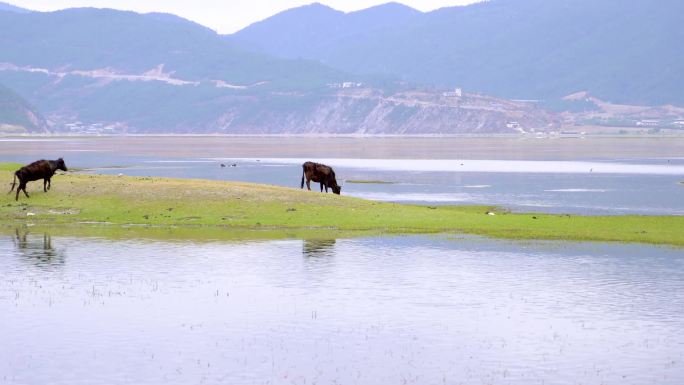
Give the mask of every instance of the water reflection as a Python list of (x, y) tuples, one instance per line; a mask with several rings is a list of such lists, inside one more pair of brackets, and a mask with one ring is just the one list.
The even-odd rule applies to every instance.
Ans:
[(334, 253), (334, 247), (336, 243), (335, 239), (317, 239), (313, 240), (303, 240), (302, 255), (307, 258), (326, 257), (331, 257)]
[[(0, 383), (74, 385), (99, 383), (320, 384), (458, 384), (639, 384), (680, 385), (684, 378), (684, 255), (677, 249), (636, 245), (511, 242), (486, 239), (407, 236), (335, 240), (289, 240), (250, 242), (174, 242), (67, 237), (14, 230), (0, 240)], [(36, 268), (25, 260), (44, 262), (62, 266), (56, 271)]]
[(65, 260), (64, 252), (53, 247), (51, 235), (47, 233), (37, 234), (33, 234), (24, 229), (16, 228), (15, 231), (14, 242), (16, 250), (27, 260), (38, 266), (45, 267), (49, 267), (60, 266), (64, 264)]

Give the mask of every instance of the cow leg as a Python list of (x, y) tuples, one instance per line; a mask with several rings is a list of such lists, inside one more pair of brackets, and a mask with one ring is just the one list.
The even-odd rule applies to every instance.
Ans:
[(47, 183), (48, 179), (44, 179), (44, 192), (47, 192)]
[(26, 190), (26, 184), (21, 182), (16, 192), (15, 199), (16, 200), (18, 201), (18, 196), (20, 192), (21, 191), (23, 190), (27, 198), (29, 197), (29, 196)]
[(320, 183), (320, 188), (321, 192), (323, 192), (324, 184), (322, 183)]
[(308, 191), (311, 191), (310, 185), (310, 181), (308, 178), (306, 181), (306, 184)]
[(51, 178), (48, 178), (47, 183), (48, 181), (47, 190), (50, 190), (51, 186)]

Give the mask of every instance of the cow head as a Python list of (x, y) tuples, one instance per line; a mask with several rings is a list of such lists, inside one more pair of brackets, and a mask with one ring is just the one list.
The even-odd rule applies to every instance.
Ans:
[(332, 190), (334, 194), (340, 195), (341, 191), (341, 187), (338, 185), (336, 184), (332, 186)]
[(59, 158), (57, 161), (57, 169), (58, 169), (62, 170), (66, 172), (67, 170), (67, 168), (63, 159), (64, 158)]

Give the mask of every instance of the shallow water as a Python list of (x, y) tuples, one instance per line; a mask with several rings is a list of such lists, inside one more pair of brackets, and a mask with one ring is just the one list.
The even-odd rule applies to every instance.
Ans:
[(305, 241), (299, 240), (223, 243), (204, 243), (64, 237), (21, 231), (0, 238), (0, 383), (19, 384), (167, 383), (418, 384), (681, 384), (684, 380), (684, 255), (680, 249), (633, 245), (495, 241), (476, 238), (428, 237), (416, 236)]
[[(466, 204), (499, 205), (513, 210), (579, 214), (606, 214), (684, 215), (684, 167), (684, 138), (651, 138), (531, 139), (509, 138), (312, 138), (290, 137), (98, 137), (92, 138), (46, 138), (0, 139), (0, 160), (27, 163), (40, 157), (66, 157), (69, 167), (88, 167), (99, 173), (247, 181), (300, 188), (301, 164), (304, 159), (328, 163), (334, 166), (343, 194), (377, 200), (423, 204)], [(347, 184), (346, 180), (381, 180), (392, 184)]]

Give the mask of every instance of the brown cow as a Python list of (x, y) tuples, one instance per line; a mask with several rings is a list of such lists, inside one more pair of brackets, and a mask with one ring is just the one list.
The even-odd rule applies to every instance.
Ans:
[(40, 160), (23, 167), (15, 172), (12, 187), (8, 194), (12, 192), (16, 186), (17, 178), (19, 181), (19, 185), (16, 192), (15, 200), (18, 200), (19, 193), (22, 189), (27, 198), (29, 197), (26, 188), (28, 182), (43, 179), (44, 183), (44, 192), (47, 192), (51, 186), (51, 178), (57, 170), (67, 171), (67, 168), (62, 157), (57, 160)]
[(339, 195), (341, 191), (341, 187), (337, 184), (334, 171), (330, 166), (312, 162), (306, 162), (302, 165), (303, 169), (303, 173), (301, 181), (301, 188), (304, 188), (305, 177), (307, 188), (310, 192), (310, 181), (312, 181), (320, 183), (321, 193), (325, 187), (326, 194), (328, 191), (328, 187), (332, 189), (333, 193)]

